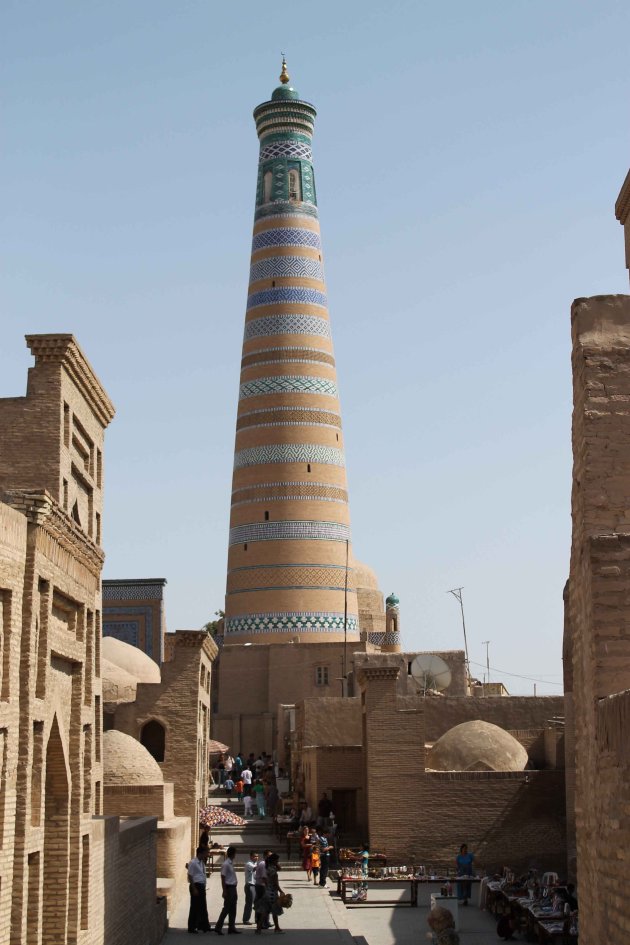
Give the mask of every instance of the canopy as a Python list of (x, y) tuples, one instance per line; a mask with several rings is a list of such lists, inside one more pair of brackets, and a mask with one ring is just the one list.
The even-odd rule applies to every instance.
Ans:
[(229, 746), (222, 743), (216, 740), (208, 740), (208, 752), (211, 754), (217, 754), (226, 752), (229, 750)]
[(246, 821), (239, 816), (224, 808), (217, 805), (210, 805), (201, 809), (200, 814), (200, 825), (209, 828), (220, 826), (230, 826), (239, 827), (246, 826)]

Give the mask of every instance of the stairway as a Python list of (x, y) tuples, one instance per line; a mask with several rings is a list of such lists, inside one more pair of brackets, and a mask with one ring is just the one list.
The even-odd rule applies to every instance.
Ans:
[[(301, 854), (297, 844), (293, 845), (291, 859), (287, 858), (286, 830), (283, 830), (277, 837), (272, 817), (267, 816), (260, 818), (256, 814), (253, 818), (246, 820), (245, 826), (221, 825), (210, 829), (210, 841), (221, 846), (233, 845), (236, 849), (235, 869), (242, 870), (251, 850), (254, 850), (262, 854), (263, 850), (270, 850), (279, 854), (281, 871), (301, 871)], [(208, 798), (208, 805), (220, 807), (244, 818), (244, 803), (235, 799), (228, 800), (218, 786), (213, 786)]]

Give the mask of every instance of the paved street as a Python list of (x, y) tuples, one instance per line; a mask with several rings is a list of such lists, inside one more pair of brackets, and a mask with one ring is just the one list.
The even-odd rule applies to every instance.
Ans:
[[(330, 892), (308, 884), (302, 872), (286, 872), (281, 878), (282, 888), (294, 896), (293, 907), (279, 920), (286, 933), (281, 937), (284, 945), (386, 945), (428, 945), (426, 920), (429, 906), (427, 890), (421, 890), (418, 909), (368, 904), (346, 907)], [(460, 931), (461, 945), (496, 945), (495, 921), (487, 914), (472, 906), (460, 912)], [(188, 906), (185, 902), (170, 920), (171, 927), (162, 945), (181, 945), (192, 940), (186, 930)], [(209, 916), (213, 927), (221, 908), (220, 878), (216, 872), (209, 880), (207, 896)], [(244, 940), (261, 941), (263, 936), (254, 937), (254, 927), (244, 927), (239, 923), (237, 927), (245, 936)], [(236, 918), (242, 918), (243, 893), (239, 885), (239, 907)], [(392, 888), (389, 892), (393, 900), (404, 894)], [(263, 937), (270, 938), (274, 933), (268, 930)], [(210, 933), (206, 938), (214, 939), (214, 933)]]

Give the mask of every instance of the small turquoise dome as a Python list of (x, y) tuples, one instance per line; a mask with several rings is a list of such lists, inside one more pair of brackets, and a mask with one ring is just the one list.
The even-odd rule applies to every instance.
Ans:
[(396, 607), (399, 603), (399, 599), (397, 595), (393, 591), (386, 599), (386, 607)]
[(299, 100), (299, 95), (297, 91), (290, 87), (282, 85), (276, 88), (271, 95), (271, 101), (290, 100)]

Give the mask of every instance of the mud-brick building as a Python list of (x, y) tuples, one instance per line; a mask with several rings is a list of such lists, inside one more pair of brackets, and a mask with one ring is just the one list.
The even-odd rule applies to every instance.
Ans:
[(335, 816), (344, 833), (368, 837), (371, 847), (384, 852), (395, 862), (411, 861), (451, 866), (461, 842), (468, 842), (480, 866), (493, 870), (509, 863), (515, 870), (532, 866), (562, 870), (566, 856), (563, 701), (562, 697), (470, 696), (463, 679), (464, 653), (456, 651), (439, 654), (452, 670), (452, 683), (440, 694), (422, 692), (409, 672), (411, 654), (353, 654), (354, 697), (306, 698), (292, 709), (295, 721), (291, 737), (291, 761), (294, 784), (313, 807), (324, 790), (332, 800)]
[(0, 399), (0, 943), (15, 945), (26, 942), (124, 945), (135, 940), (159, 941), (166, 911), (155, 904), (155, 818), (140, 818), (121, 826), (117, 818), (102, 818), (103, 774), (101, 678), (101, 611), (103, 447), (104, 431), (115, 414), (110, 400), (72, 334), (30, 335), (26, 340), (36, 362), (29, 371), (26, 395)]
[(628, 734), (630, 704), (630, 295), (612, 295), (577, 299), (572, 306), (574, 408), (573, 419), (573, 448), (574, 458), (572, 504), (573, 532), (570, 571), (566, 600), (565, 647), (565, 681), (569, 711), (567, 715), (568, 760), (574, 774), (568, 786), (569, 823), (574, 828), (580, 914), (580, 940), (588, 943), (630, 941), (630, 914), (627, 901), (626, 872), (629, 839), (628, 814), (630, 807), (630, 756)]

